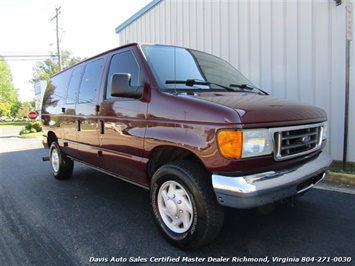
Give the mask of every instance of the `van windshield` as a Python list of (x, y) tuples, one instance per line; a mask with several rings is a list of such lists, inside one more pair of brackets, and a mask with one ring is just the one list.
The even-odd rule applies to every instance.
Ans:
[(149, 65), (161, 89), (165, 91), (174, 90), (207, 90), (244, 91), (260, 93), (258, 89), (236, 69), (232, 65), (220, 58), (206, 53), (194, 50), (178, 47), (158, 45), (142, 45), (142, 48)]

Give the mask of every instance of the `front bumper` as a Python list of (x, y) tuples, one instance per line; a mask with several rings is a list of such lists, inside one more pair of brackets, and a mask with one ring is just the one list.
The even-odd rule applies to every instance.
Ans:
[(319, 156), (303, 165), (291, 169), (265, 172), (246, 176), (241, 176), (235, 177), (212, 174), (212, 181), (214, 190), (219, 204), (230, 207), (239, 208), (251, 208), (282, 200), (289, 197), (299, 194), (306, 191), (311, 188), (327, 176), (329, 166), (332, 162), (332, 157), (324, 151)]

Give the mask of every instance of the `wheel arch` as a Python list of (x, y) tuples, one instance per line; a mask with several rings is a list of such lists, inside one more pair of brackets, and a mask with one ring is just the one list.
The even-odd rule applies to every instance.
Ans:
[(49, 148), (53, 142), (58, 140), (57, 136), (56, 135), (53, 131), (48, 131), (47, 136), (47, 143)]
[(150, 158), (147, 169), (148, 173), (149, 180), (151, 180), (152, 176), (154, 175), (155, 171), (165, 164), (172, 162), (177, 161), (183, 160), (190, 161), (197, 163), (205, 167), (201, 160), (194, 153), (189, 150), (180, 147), (164, 145), (165, 146), (159, 146), (155, 148), (154, 149), (151, 153)]

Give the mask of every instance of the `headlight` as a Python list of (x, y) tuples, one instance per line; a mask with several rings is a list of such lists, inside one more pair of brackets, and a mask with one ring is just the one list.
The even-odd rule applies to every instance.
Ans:
[(244, 158), (264, 155), (271, 154), (272, 150), (272, 146), (269, 131), (266, 129), (255, 129), (251, 130), (244, 130), (243, 133), (243, 153), (242, 157)]
[(217, 134), (217, 140), (220, 153), (226, 158), (231, 159), (236, 159), (252, 157), (266, 155), (272, 153), (272, 143), (270, 137), (269, 131), (266, 129), (249, 129), (247, 130), (220, 130)]

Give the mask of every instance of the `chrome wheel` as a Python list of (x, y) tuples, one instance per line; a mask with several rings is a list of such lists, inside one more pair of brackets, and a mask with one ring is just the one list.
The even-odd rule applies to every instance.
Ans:
[(193, 208), (192, 203), (188, 194), (186, 190), (178, 183), (174, 181), (168, 181), (163, 183), (159, 190), (158, 195), (158, 206), (159, 212), (166, 226), (172, 231), (176, 233), (184, 233), (188, 231), (193, 221)]
[(55, 178), (59, 180), (68, 179), (71, 177), (73, 170), (73, 161), (69, 158), (66, 155), (66, 154), (61, 151), (60, 147), (57, 142), (53, 141), (50, 148), (50, 164), (52, 172)]
[(51, 163), (53, 171), (56, 173), (59, 171), (60, 163), (60, 161), (57, 149), (53, 149), (51, 155)]
[(156, 170), (151, 180), (150, 189), (150, 197), (154, 221), (162, 235), (171, 243), (176, 246), (183, 249), (195, 249), (208, 243), (216, 237), (222, 228), (224, 213), (223, 208), (217, 202), (210, 179), (210, 173), (205, 169), (203, 165), (188, 161), (178, 161), (165, 164)]

